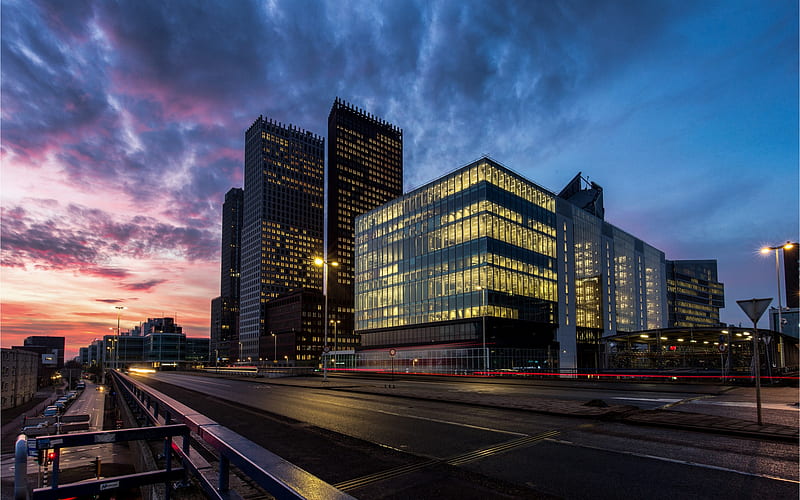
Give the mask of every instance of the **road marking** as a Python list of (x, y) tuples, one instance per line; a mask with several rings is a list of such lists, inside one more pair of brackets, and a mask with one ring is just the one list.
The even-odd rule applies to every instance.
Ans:
[(646, 398), (624, 397), (612, 397), (611, 399), (629, 400), (634, 401), (662, 402), (671, 403), (682, 401), (680, 399), (668, 398)]
[[(485, 427), (438, 419), (426, 417), (410, 415), (393, 412), (387, 410), (373, 409), (363, 409), (363, 411), (371, 411), (388, 415), (420, 420), (468, 428), (472, 429), (519, 436), (528, 436), (528, 434)], [(343, 407), (350, 409), (356, 409), (351, 405), (331, 402), (327, 405)]]
[(533, 436), (528, 436), (489, 447), (471, 451), (442, 460), (432, 459), (387, 470), (335, 484), (334, 487), (344, 492), (366, 486), (370, 484), (404, 475), (442, 463), (458, 466), (477, 460), (508, 451), (528, 446), (558, 435), (559, 431), (549, 431)]
[(609, 449), (590, 445), (575, 443), (570, 441), (548, 438), (547, 441), (565, 445), (606, 452), (615, 453), (642, 458), (646, 458), (661, 461), (691, 466), (748, 476), (786, 482), (796, 484), (800, 484), (798, 480), (784, 478), (763, 474), (747, 472), (718, 466), (683, 460), (638, 453), (634, 452)]
[(690, 398), (683, 399), (663, 406), (658, 409), (666, 409), (671, 407), (696, 401), (702, 399), (713, 397), (713, 395), (701, 395), (703, 396), (698, 396)]
[[(720, 406), (753, 408), (757, 407), (757, 404), (752, 402), (739, 401), (735, 402), (709, 401), (691, 401), (692, 404), (713, 405)], [(774, 410), (796, 411), (800, 411), (800, 407), (794, 407), (787, 404), (762, 403), (762, 408)]]
[[(527, 436), (527, 434), (510, 431), (479, 426), (444, 420), (420, 416), (408, 415), (382, 410), (369, 410), (389, 415), (426, 421), (474, 429), (519, 436)], [(347, 405), (339, 405), (343, 407)]]

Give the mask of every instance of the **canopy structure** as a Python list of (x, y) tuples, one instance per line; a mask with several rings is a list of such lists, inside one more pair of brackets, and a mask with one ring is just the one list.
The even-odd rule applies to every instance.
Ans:
[(777, 376), (790, 372), (798, 372), (798, 339), (771, 330), (736, 327), (705, 327), (701, 328), (671, 328), (622, 333), (601, 338), (604, 345), (604, 368), (608, 370), (644, 370), (690, 372), (703, 372), (710, 375), (731, 376), (747, 375), (753, 371), (753, 335), (757, 333), (760, 339), (762, 376)]

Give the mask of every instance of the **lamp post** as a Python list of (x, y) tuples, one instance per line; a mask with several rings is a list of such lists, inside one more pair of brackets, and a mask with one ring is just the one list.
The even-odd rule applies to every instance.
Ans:
[(125, 309), (125, 306), (121, 306), (117, 305), (119, 306), (114, 306), (117, 311), (117, 327), (115, 340), (114, 357), (114, 368), (117, 369), (119, 360), (119, 347), (120, 325), (120, 319), (121, 311)]
[(277, 363), (277, 337), (275, 333), (271, 332), (269, 333), (272, 335), (274, 342), (274, 352), (273, 363)]
[(781, 369), (785, 366), (782, 333), (782, 314), (781, 291), (780, 266), (779, 250), (788, 250), (799, 244), (796, 242), (791, 242), (787, 241), (785, 244), (777, 246), (768, 246), (761, 249), (761, 254), (767, 254), (774, 250), (775, 254), (775, 263), (777, 287), (778, 313), (777, 330), (779, 334), (779, 343), (782, 347), (779, 349)]
[(237, 362), (241, 362), (242, 358), (242, 355), (243, 345), (241, 341), (238, 342), (239, 348), (239, 350), (237, 358)]
[[(315, 265), (323, 267), (323, 284), (324, 306), (324, 339), (323, 356), (329, 351), (328, 346), (328, 339), (327, 335), (328, 329), (328, 296), (327, 292), (328, 276), (328, 266), (338, 267), (339, 263), (334, 261), (330, 262), (322, 258), (317, 257), (313, 260)], [(327, 382), (327, 360), (323, 357), (323, 380)]]

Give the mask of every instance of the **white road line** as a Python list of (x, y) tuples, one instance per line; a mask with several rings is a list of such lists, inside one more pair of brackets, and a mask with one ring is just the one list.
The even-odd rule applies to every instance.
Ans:
[[(741, 401), (733, 402), (711, 401), (692, 401), (688, 403), (690, 404), (711, 405), (733, 407), (757, 408), (757, 403)], [(794, 407), (787, 404), (762, 403), (762, 408), (774, 410), (800, 411), (800, 407)]]
[(800, 484), (798, 480), (784, 478), (763, 474), (754, 473), (743, 471), (712, 465), (683, 460), (625, 451), (615, 450), (589, 445), (575, 443), (570, 441), (547, 438), (546, 440), (560, 444), (594, 450), (622, 454), (642, 458), (646, 458), (661, 461), (685, 465), (738, 474), (747, 476), (786, 482), (796, 484)]
[(612, 397), (611, 399), (629, 400), (636, 401), (647, 401), (651, 402), (672, 403), (680, 401), (682, 399), (666, 398), (646, 398), (624, 397)]
[(199, 386), (213, 385), (220, 386), (228, 388), (230, 385), (226, 383), (221, 383), (203, 380), (201, 382), (197, 380), (197, 377), (189, 377), (174, 376), (170, 377), (166, 377), (164, 380), (166, 383), (169, 379), (187, 382), (191, 381), (192, 382), (198, 382), (198, 384), (189, 384), (192, 385), (201, 385)]
[[(403, 414), (377, 409), (370, 409), (364, 411), (373, 411), (388, 415), (414, 419), (468, 428), (479, 430), (525, 437), (529, 436), (529, 434), (515, 432), (461, 423), (425, 417)], [(353, 409), (352, 405), (348, 405), (336, 403), (327, 403), (331, 405)]]

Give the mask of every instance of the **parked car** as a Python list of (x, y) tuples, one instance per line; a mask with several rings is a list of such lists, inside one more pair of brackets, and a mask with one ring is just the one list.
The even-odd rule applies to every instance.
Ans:
[(55, 402), (53, 406), (55, 406), (59, 412), (61, 412), (65, 410), (66, 406), (64, 402), (60, 400), (59, 400)]
[(39, 424), (26, 426), (22, 428), (22, 433), (26, 433), (30, 431), (44, 428), (48, 427), (46, 422), (40, 422)]
[(58, 407), (54, 405), (50, 405), (52, 406), (49, 406), (45, 409), (43, 414), (45, 417), (56, 416), (58, 415), (59, 411)]

